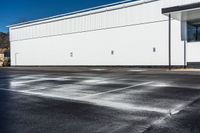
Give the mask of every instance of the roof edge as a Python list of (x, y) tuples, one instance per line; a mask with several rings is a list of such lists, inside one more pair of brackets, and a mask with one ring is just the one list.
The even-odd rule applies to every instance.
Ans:
[(132, 2), (133, 4), (134, 5), (143, 4), (156, 1), (160, 1), (158, 0), (124, 0), (120, 2), (110, 3), (112, 4), (107, 4), (103, 5), (90, 8), (87, 8), (85, 9), (72, 12), (61, 14), (49, 17), (47, 17), (39, 19), (29, 21), (21, 23), (17, 23), (12, 25), (5, 26), (9, 28), (16, 27), (26, 25), (39, 22), (45, 21), (58, 18), (68, 16), (74, 15), (82, 13), (86, 13), (91, 11), (95, 11), (96, 10), (110, 7), (119, 5), (123, 4), (127, 4)]
[(165, 8), (162, 9), (162, 14), (169, 14), (173, 12), (183, 11), (188, 10), (199, 8), (200, 8), (200, 2), (196, 2), (196, 3), (189, 4), (178, 6), (171, 7)]

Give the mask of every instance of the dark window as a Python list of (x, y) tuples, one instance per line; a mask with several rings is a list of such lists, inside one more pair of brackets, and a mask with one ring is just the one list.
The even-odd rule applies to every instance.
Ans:
[(187, 25), (187, 30), (188, 34), (187, 32), (187, 38), (188, 42), (191, 42), (200, 41), (200, 24), (197, 24), (188, 22)]

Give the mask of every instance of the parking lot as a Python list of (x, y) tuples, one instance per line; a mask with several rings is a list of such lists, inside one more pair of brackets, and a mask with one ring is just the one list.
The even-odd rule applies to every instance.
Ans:
[(94, 68), (90, 67), (86, 68), (55, 68), (8, 68), (0, 69), (0, 129), (2, 133), (191, 133), (199, 133), (200, 131), (200, 78), (200, 72), (174, 71), (170, 72), (165, 69), (147, 69), (125, 68)]

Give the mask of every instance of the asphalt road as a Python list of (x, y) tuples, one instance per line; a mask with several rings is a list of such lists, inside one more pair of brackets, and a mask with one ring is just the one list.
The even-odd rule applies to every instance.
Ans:
[(128, 68), (57, 68), (8, 68), (0, 69), (0, 133), (200, 133), (200, 72), (169, 72), (165, 70), (142, 69)]

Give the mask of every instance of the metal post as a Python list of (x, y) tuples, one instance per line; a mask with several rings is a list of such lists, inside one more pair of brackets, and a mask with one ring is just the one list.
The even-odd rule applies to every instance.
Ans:
[(170, 71), (172, 67), (171, 64), (171, 14), (169, 14), (169, 69)]
[(185, 39), (184, 44), (184, 67), (186, 70), (187, 66), (187, 50), (186, 52), (187, 49), (186, 44), (187, 46), (186, 41)]

